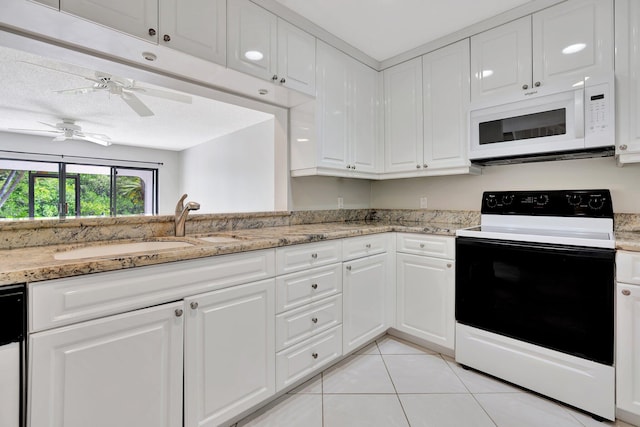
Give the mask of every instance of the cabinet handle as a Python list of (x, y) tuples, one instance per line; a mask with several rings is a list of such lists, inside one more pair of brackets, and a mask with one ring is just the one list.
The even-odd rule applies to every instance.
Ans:
[(311, 255), (312, 259), (317, 259), (318, 255), (317, 253), (312, 253)]
[(279, 78), (278, 77), (277, 75), (273, 75), (272, 78), (273, 81), (275, 81)]
[(535, 87), (539, 87), (541, 86), (541, 82), (537, 81), (537, 83), (536, 81), (534, 85)]
[(623, 295), (628, 296), (631, 294), (630, 290), (626, 289), (624, 289), (621, 291)]
[(196, 309), (197, 309), (199, 305), (198, 302), (194, 301), (195, 302), (191, 302), (190, 305), (191, 309), (195, 310)]
[(312, 289), (316, 290), (318, 288), (318, 284), (315, 283), (311, 285)]
[(349, 271), (353, 270), (352, 269), (352, 266), (348, 265), (347, 267), (346, 265), (346, 270)]
[(311, 320), (315, 325), (318, 321), (318, 318), (316, 317), (312, 318)]
[(312, 353), (312, 355), (313, 359), (317, 359), (318, 358), (318, 354), (319, 353), (316, 352)]
[(156, 34), (156, 30), (152, 28), (151, 28), (148, 30), (148, 34), (151, 36), (155, 36)]
[(280, 78), (280, 83), (283, 84), (287, 81), (285, 80), (287, 79), (283, 78), (281, 80)]
[(163, 37), (163, 39), (165, 42), (169, 42), (171, 39), (172, 38), (168, 35), (166, 33)]
[(176, 309), (175, 312), (175, 316), (177, 317), (181, 317), (183, 314), (183, 310), (181, 309)]
[(619, 146), (619, 149), (622, 151), (628, 150), (626, 149), (628, 148), (626, 144), (623, 144)]
[(371, 247), (371, 244), (367, 244), (364, 246), (368, 249), (372, 248)]
[(529, 86), (527, 85), (529, 84), (524, 84), (522, 87), (523, 90), (527, 90)]

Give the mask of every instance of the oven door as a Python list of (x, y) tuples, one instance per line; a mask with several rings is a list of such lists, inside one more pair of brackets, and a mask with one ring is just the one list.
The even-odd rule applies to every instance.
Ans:
[(614, 337), (614, 268), (615, 250), (607, 249), (459, 237), (456, 240), (456, 321), (463, 324), (607, 365), (613, 365)]

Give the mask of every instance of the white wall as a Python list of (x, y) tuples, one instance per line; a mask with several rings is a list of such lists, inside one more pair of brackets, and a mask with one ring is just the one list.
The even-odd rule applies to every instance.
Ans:
[(200, 203), (201, 207), (200, 212), (216, 213), (263, 211), (273, 211), (275, 206), (275, 174), (274, 119), (267, 121), (182, 151), (180, 155), (181, 174), (180, 179), (180, 189), (189, 195), (188, 199)]
[(371, 183), (367, 180), (327, 177), (301, 177), (291, 178), (291, 189), (292, 197), (291, 210), (313, 210), (338, 209), (337, 198), (342, 196), (345, 209), (365, 209), (371, 207)]
[[(165, 150), (147, 149), (114, 144), (108, 147), (101, 146), (90, 142), (76, 141), (52, 142), (52, 138), (14, 133), (0, 132), (0, 157), (7, 158), (35, 159), (56, 162), (61, 161), (61, 155), (64, 161), (74, 163), (85, 163), (90, 162), (105, 165), (118, 165), (148, 168), (159, 168), (159, 214), (174, 214), (175, 204), (179, 197), (179, 189), (177, 180), (179, 164), (179, 152)], [(32, 153), (51, 154), (56, 156), (36, 156), (20, 153)], [(131, 163), (132, 160), (143, 162), (162, 163), (162, 165), (153, 164)], [(91, 161), (78, 157), (87, 157), (104, 159)]]
[(516, 190), (591, 189), (610, 189), (612, 194), (614, 213), (640, 213), (640, 164), (617, 167), (613, 158), (596, 158), (593, 159), (560, 161), (485, 167), (481, 175), (475, 176), (469, 175), (378, 181), (372, 183), (371, 206), (375, 208), (397, 208), (416, 209), (420, 208), (419, 197), (427, 197), (427, 209), (479, 210), (483, 191)]

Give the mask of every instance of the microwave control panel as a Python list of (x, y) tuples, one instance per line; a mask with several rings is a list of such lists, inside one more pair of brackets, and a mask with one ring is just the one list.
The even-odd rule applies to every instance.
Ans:
[(591, 147), (613, 145), (615, 140), (615, 126), (613, 90), (613, 83), (607, 82), (593, 85), (586, 84), (584, 96), (585, 100), (584, 124), (585, 128), (585, 147)]

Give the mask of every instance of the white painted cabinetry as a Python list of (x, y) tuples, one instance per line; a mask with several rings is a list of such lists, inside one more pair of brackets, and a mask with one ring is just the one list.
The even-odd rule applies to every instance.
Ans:
[(42, 4), (48, 6), (57, 10), (59, 10), (60, 6), (60, 0), (29, 0), (31, 1)]
[(455, 266), (454, 261), (455, 239), (451, 237), (398, 233), (396, 262), (397, 276), (397, 310), (396, 329), (432, 343), (444, 349), (453, 350), (455, 341)]
[(618, 251), (616, 261), (617, 280), (616, 297), (616, 397), (617, 417), (635, 425), (640, 424), (640, 358), (637, 351), (640, 346), (640, 254), (630, 252)]
[(620, 164), (640, 162), (640, 3), (632, 0), (616, 0), (615, 7), (615, 36), (616, 54), (615, 58), (616, 82), (616, 115), (617, 119), (616, 128), (616, 153)]
[(345, 239), (343, 243), (343, 305), (344, 309), (343, 320), (343, 350), (345, 354), (354, 350), (385, 332), (393, 321), (394, 281), (392, 258), (388, 251), (393, 251), (393, 247), (390, 243), (391, 234), (386, 233), (378, 235), (370, 235)]
[(471, 93), (473, 102), (499, 97), (503, 103), (552, 88), (570, 90), (572, 85), (590, 76), (597, 76), (613, 72), (613, 0), (570, 0), (471, 37)]
[(316, 39), (311, 35), (288, 23), (270, 12), (247, 0), (233, 0), (228, 3), (228, 58), (227, 65), (234, 69), (310, 95), (315, 95), (315, 59)]
[(379, 125), (379, 105), (378, 101), (381, 91), (381, 78), (379, 73), (323, 42), (317, 41), (317, 88), (316, 101), (291, 109), (291, 164), (292, 176), (323, 175), (363, 178), (375, 178), (380, 170), (381, 151)]
[(178, 50), (182, 52), (224, 65), (226, 61), (226, 0), (115, 0), (106, 2), (95, 0), (61, 0), (60, 10), (146, 40)]
[(272, 279), (229, 288), (191, 297), (185, 299), (186, 316), (184, 385), (185, 401), (185, 427), (215, 427), (266, 399), (275, 393), (275, 282)]
[(183, 397), (182, 376), (183, 354), (183, 301), (172, 303), (81, 323), (31, 335), (29, 341), (29, 422), (32, 427), (85, 427), (89, 425), (97, 427), (125, 426), (130, 427), (182, 427), (182, 405)]

